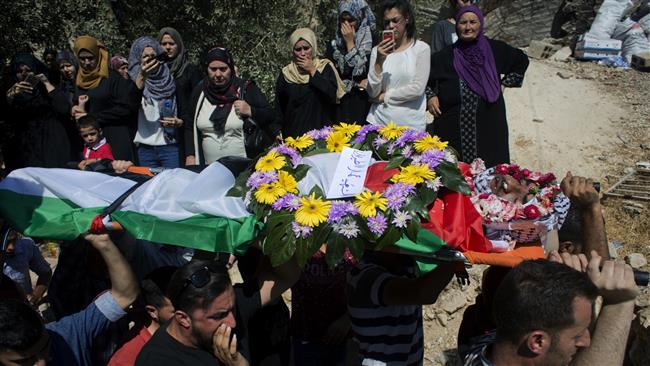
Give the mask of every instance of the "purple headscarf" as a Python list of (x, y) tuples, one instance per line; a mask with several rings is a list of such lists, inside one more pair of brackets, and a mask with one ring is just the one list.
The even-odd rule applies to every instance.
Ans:
[(483, 32), (484, 22), (484, 18), (480, 9), (473, 5), (460, 8), (456, 16), (456, 24), (459, 24), (462, 15), (469, 12), (476, 14), (480, 22), (480, 28), (477, 37), (474, 41), (466, 42), (459, 39), (453, 46), (453, 66), (460, 78), (466, 82), (470, 89), (487, 101), (491, 103), (495, 102), (499, 97), (501, 93), (501, 86), (499, 76), (497, 72), (493, 53), (490, 45)]

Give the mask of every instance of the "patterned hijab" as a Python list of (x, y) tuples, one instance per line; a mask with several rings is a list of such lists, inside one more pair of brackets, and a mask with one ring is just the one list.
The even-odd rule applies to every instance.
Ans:
[[(166, 64), (161, 63), (156, 71), (148, 76), (145, 81), (143, 95), (156, 100), (171, 98), (175, 95), (176, 89), (175, 82)], [(157, 41), (150, 37), (146, 36), (135, 40), (130, 50), (128, 64), (128, 70), (129, 76), (134, 82), (141, 70), (141, 56), (145, 48), (150, 47), (155, 50), (156, 55), (165, 53)]]
[(83, 67), (80, 67), (77, 73), (76, 83), (78, 87), (86, 90), (95, 88), (100, 84), (102, 80), (108, 78), (109, 72), (109, 59), (108, 50), (96, 39), (90, 36), (80, 36), (75, 40), (74, 47), (74, 52), (76, 57), (79, 58), (79, 54), (83, 49), (93, 54), (97, 62), (95, 69), (87, 72)]
[[(318, 59), (317, 40), (316, 36), (312, 30), (308, 28), (299, 28), (292, 33), (289, 39), (289, 47), (292, 53), (293, 52), (293, 48), (298, 41), (304, 40), (310, 44), (312, 48), (312, 60), (318, 72), (322, 72), (329, 63), (335, 73), (337, 84), (337, 102), (342, 98), (345, 93), (345, 86), (343, 82), (340, 78), (333, 63), (326, 59)], [(298, 66), (293, 61), (282, 69), (282, 73), (286, 81), (297, 84), (307, 84), (310, 79), (310, 75), (300, 73)]]
[(493, 103), (498, 99), (501, 94), (501, 85), (495, 62), (494, 56), (490, 45), (483, 32), (484, 26), (484, 18), (482, 12), (478, 7), (473, 5), (464, 7), (457, 12), (456, 19), (457, 29), (462, 15), (469, 12), (474, 13), (478, 18), (480, 22), (480, 29), (477, 37), (474, 41), (467, 42), (460, 40), (454, 43), (453, 48), (453, 65), (460, 78), (465, 81), (471, 90), (488, 102)]
[(175, 58), (167, 62), (167, 66), (168, 66), (175, 79), (179, 77), (183, 74), (189, 63), (187, 51), (185, 47), (181, 36), (177, 30), (173, 28), (169, 27), (164, 27), (159, 31), (158, 38), (158, 42), (161, 42), (164, 35), (167, 34), (173, 39), (177, 46), (177, 52)]
[(372, 32), (375, 28), (376, 24), (375, 16), (365, 0), (341, 0), (339, 3), (336, 36), (336, 42), (339, 47), (344, 47), (345, 43), (340, 31), (340, 27), (339, 20), (342, 14), (346, 12), (356, 19), (357, 25), (357, 29), (355, 35), (355, 45), (359, 52), (364, 55), (370, 53), (372, 48)]

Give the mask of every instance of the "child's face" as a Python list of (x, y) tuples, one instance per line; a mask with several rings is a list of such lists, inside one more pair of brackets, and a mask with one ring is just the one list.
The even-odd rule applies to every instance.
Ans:
[(79, 130), (80, 135), (86, 145), (91, 146), (98, 142), (100, 139), (101, 135), (101, 131), (93, 127), (80, 127)]

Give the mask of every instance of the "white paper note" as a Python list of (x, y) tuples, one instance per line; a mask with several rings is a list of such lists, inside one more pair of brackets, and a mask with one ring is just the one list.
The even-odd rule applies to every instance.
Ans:
[(325, 197), (332, 199), (347, 197), (351, 197), (362, 192), (368, 168), (370, 164), (372, 156), (372, 152), (359, 150), (345, 147), (342, 151), (337, 164), (333, 179), (332, 179)]

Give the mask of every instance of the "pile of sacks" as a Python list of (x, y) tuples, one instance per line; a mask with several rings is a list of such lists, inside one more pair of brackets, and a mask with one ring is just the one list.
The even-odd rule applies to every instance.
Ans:
[(632, 13), (635, 4), (630, 0), (605, 0), (602, 4), (588, 32), (584, 37), (585, 39), (604, 40), (617, 40), (622, 41), (622, 54), (629, 64), (631, 62), (632, 56), (650, 52), (650, 0), (645, 0), (640, 3), (635, 11)]

